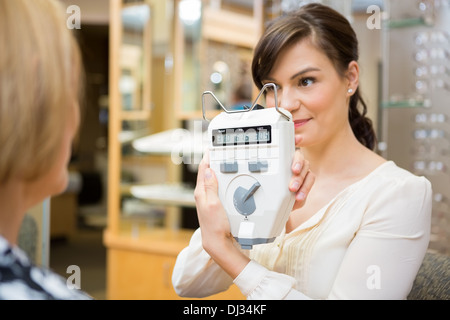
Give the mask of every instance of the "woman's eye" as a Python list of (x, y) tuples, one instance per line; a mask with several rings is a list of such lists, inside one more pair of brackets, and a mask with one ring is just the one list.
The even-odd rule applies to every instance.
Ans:
[[(269, 93), (270, 92), (274, 91), (274, 86), (270, 85), (271, 86), (267, 86), (266, 89)], [(275, 86), (277, 90), (277, 92), (280, 88), (280, 87), (279, 85), (275, 85)]]
[(304, 78), (300, 80), (300, 85), (303, 87), (308, 87), (310, 86), (314, 83), (314, 79), (312, 78)]

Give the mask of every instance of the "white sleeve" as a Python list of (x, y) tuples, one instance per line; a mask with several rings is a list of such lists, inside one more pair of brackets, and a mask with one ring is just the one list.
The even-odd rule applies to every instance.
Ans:
[[(217, 265), (203, 249), (200, 229), (197, 229), (192, 236), (188, 247), (184, 248), (178, 255), (173, 271), (172, 278), (172, 284), (177, 294), (182, 297), (195, 297), (199, 298), (206, 297), (227, 290), (233, 282), (232, 278)], [(309, 299), (291, 287), (295, 284), (295, 279), (289, 276), (283, 274), (270, 271), (264, 267), (253, 261), (250, 261), (234, 282), (245, 296), (250, 300), (273, 299)]]
[(172, 283), (175, 290), (178, 295), (184, 297), (205, 297), (227, 290), (234, 280), (214, 262), (205, 250), (203, 250), (200, 227), (198, 228), (192, 236), (188, 247), (184, 248), (178, 255), (173, 271), (172, 278)]
[(252, 260), (251, 260), (240, 274), (235, 278), (234, 282), (245, 296), (246, 296), (248, 300), (281, 300), (283, 299), (290, 300), (294, 299), (299, 300), (311, 299), (293, 288), (296, 282), (295, 278), (284, 274), (271, 271)]
[(431, 220), (432, 192), (430, 182), (422, 177), (411, 176), (383, 190), (370, 206), (364, 216), (360, 229), (351, 243), (341, 265), (331, 291), (329, 298), (334, 299), (406, 299), (422, 262), (429, 243)]

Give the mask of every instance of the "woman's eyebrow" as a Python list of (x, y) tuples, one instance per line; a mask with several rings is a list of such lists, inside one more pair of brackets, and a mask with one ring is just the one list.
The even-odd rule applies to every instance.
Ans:
[(320, 69), (315, 67), (308, 67), (298, 72), (292, 76), (291, 77), (290, 79), (292, 80), (298, 77), (299, 76), (309, 72), (316, 71), (320, 71)]
[[(290, 77), (290, 80), (292, 80), (306, 73), (316, 71), (320, 71), (322, 70), (316, 67), (308, 67), (296, 73)], [(273, 82), (276, 80), (270, 77), (267, 77), (264, 81), (263, 79), (263, 83), (268, 82)]]

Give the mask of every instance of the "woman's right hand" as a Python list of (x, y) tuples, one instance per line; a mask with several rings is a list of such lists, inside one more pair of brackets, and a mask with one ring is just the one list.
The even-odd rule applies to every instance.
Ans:
[(198, 167), (197, 184), (194, 193), (199, 223), (202, 235), (202, 244), (204, 249), (217, 264), (234, 279), (242, 271), (249, 261), (248, 257), (241, 252), (237, 247), (231, 231), (227, 215), (218, 195), (218, 182), (214, 172), (209, 166), (209, 154), (207, 151)]

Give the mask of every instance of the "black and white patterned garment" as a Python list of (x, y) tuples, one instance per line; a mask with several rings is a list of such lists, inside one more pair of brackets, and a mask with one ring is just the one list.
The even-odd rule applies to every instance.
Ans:
[(25, 253), (18, 247), (12, 247), (8, 241), (0, 236), (0, 300), (89, 300), (93, 298), (80, 290), (67, 288), (66, 281), (63, 277), (46, 268), (42, 268), (32, 264)]

